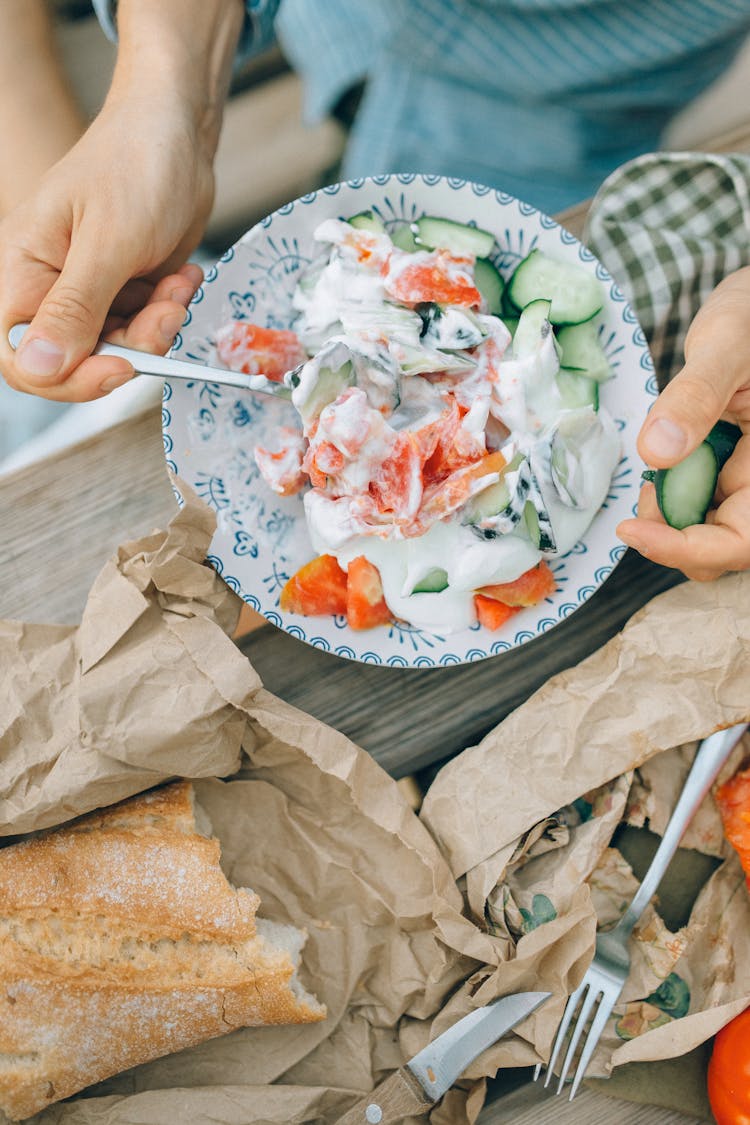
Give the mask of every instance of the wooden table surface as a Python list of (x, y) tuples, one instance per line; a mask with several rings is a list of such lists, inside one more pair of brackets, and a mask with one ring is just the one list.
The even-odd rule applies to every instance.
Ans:
[[(514, 652), (467, 667), (392, 672), (389, 668), (365, 666), (310, 648), (269, 625), (258, 627), (239, 642), (270, 691), (348, 734), (396, 777), (430, 767), (474, 743), (553, 674), (575, 664), (618, 632), (632, 613), (681, 578), (629, 552), (602, 587), (577, 613), (554, 629), (554, 636), (543, 636)], [(163, 460), (158, 409), (129, 420), (36, 465), (0, 479), (0, 617), (35, 622), (77, 623), (95, 573), (119, 544), (164, 526), (176, 509)], [(585, 1089), (571, 1104), (529, 1083), (491, 1102), (481, 1114), (481, 1124), (598, 1125), (602, 1120), (635, 1125), (686, 1125), (694, 1119), (652, 1106), (640, 1106), (604, 1096), (597, 1090)], [(584, 207), (568, 213), (567, 224), (578, 233)]]

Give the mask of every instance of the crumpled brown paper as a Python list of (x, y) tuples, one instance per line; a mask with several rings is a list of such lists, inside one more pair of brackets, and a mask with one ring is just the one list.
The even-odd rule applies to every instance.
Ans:
[[(445, 766), (426, 795), (421, 815), (465, 890), (472, 917), (484, 919), (511, 944), (518, 935), (547, 928), (566, 914), (575, 893), (587, 887), (598, 925), (614, 924), (639, 886), (623, 856), (608, 844), (620, 820), (663, 832), (693, 758), (697, 739), (750, 717), (750, 617), (745, 610), (750, 592), (750, 574), (727, 576), (709, 585), (685, 584), (659, 596), (632, 618), (621, 634), (578, 666), (553, 678), (482, 741)], [(644, 914), (631, 942), (631, 973), (589, 1069), (600, 1076), (627, 1062), (673, 1058), (703, 1042), (750, 1003), (750, 900), (738, 860), (724, 839), (714, 799), (707, 797), (689, 828), (682, 845), (726, 859), (702, 889), (686, 927), (673, 935), (652, 904)], [(750, 737), (745, 736), (718, 778), (728, 777), (750, 753)], [(470, 808), (461, 796), (473, 794)]]
[[(484, 1095), (484, 1079), (499, 1067), (531, 1064), (546, 1056), (568, 992), (578, 983), (592, 955), (597, 912), (613, 914), (633, 892), (633, 877), (621, 856), (610, 847), (612, 832), (623, 817), (664, 819), (669, 787), (657, 769), (631, 772), (658, 752), (745, 717), (750, 674), (740, 657), (750, 625), (741, 618), (750, 578), (727, 578), (709, 587), (684, 586), (656, 600), (598, 655), (554, 679), (483, 741), (444, 769), (428, 794), (421, 822), (381, 767), (342, 735), (271, 696), (228, 636), (240, 603), (203, 563), (214, 524), (211, 514), (186, 492), (185, 504), (167, 531), (123, 547), (96, 580), (79, 630), (0, 625), (0, 671), (11, 691), (0, 717), (0, 833), (8, 836), (51, 825), (174, 776), (235, 778), (196, 783), (220, 840), (228, 877), (259, 892), (262, 916), (307, 926), (304, 981), (329, 1007), (325, 1023), (298, 1028), (247, 1029), (131, 1071), (37, 1116), (38, 1125), (140, 1125), (333, 1122), (364, 1092), (459, 1017), (499, 995), (523, 989), (549, 989), (555, 996), (515, 1033), (486, 1051), (430, 1116), (433, 1125), (465, 1125), (476, 1120)], [(727, 935), (750, 931), (748, 901), (737, 889), (737, 864), (730, 858), (705, 887), (684, 934), (671, 936), (652, 907), (644, 918), (627, 1001), (665, 1011), (647, 998), (676, 972), (691, 990), (691, 1012), (625, 1041), (615, 1030), (601, 1048), (600, 1071), (614, 1063), (676, 1054), (709, 1035), (750, 997), (750, 949)], [(696, 968), (716, 946), (722, 955), (715, 972), (700, 982)], [(622, 1008), (627, 1030), (651, 1013)], [(696, 680), (690, 653), (699, 643), (704, 674)]]

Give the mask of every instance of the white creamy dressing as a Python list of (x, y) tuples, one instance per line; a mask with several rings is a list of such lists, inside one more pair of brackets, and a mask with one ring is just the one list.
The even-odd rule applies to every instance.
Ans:
[[(468, 627), (475, 621), (474, 592), (482, 586), (513, 581), (544, 557), (526, 534), (523, 519), (512, 532), (489, 539), (462, 522), (462, 512), (432, 525), (422, 536), (407, 538), (384, 518), (373, 534), (361, 535), (356, 513), (361, 497), (345, 495), (335, 498), (315, 489), (304, 494), (304, 508), (312, 546), (317, 554), (332, 553), (343, 567), (362, 554), (380, 571), (386, 603), (395, 616), (427, 630), (445, 634)], [(514, 445), (529, 455), (554, 532), (557, 556), (567, 553), (584, 533), (605, 498), (621, 451), (615, 423), (602, 407), (581, 443), (578, 476), (586, 479), (585, 506), (575, 507), (562, 502), (549, 470), (549, 437), (564, 410), (554, 378), (560, 363), (551, 331), (533, 354), (519, 359), (508, 354), (509, 332), (498, 318), (479, 314), (476, 318), (496, 346), (492, 356), (482, 356), (465, 379), (473, 391), (462, 404), (470, 408), (460, 425), (483, 443), (489, 414), (511, 432)], [(339, 344), (365, 355), (383, 324), (389, 320), (397, 328), (388, 344), (394, 357), (399, 337), (413, 347), (417, 324), (413, 313), (383, 305), (390, 280), (428, 254), (392, 251), (385, 283), (376, 262), (391, 245), (383, 236), (373, 234), (373, 263), (358, 262), (349, 224), (330, 219), (316, 231), (316, 238), (334, 243), (336, 249), (313, 287), (295, 294), (294, 305), (302, 314), (295, 327), (305, 343), (328, 331), (338, 333)], [(395, 431), (416, 429), (439, 417), (445, 405), (438, 390), (461, 387), (460, 375), (436, 376), (434, 382), (401, 372), (400, 403), (393, 414), (369, 425), (359, 461), (349, 462), (346, 480), (352, 487), (366, 489)], [(341, 403), (331, 403), (320, 415), (325, 437), (352, 456), (358, 451), (348, 441), (348, 430), (364, 427), (362, 393), (352, 388)], [(448, 588), (436, 593), (412, 593), (413, 587), (438, 567), (447, 573)], [(296, 398), (312, 392), (312, 369)], [(547, 453), (535, 460), (532, 452), (537, 442)]]

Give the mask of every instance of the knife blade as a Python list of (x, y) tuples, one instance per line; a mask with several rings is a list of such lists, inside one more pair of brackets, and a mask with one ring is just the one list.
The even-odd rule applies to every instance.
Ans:
[(434, 1040), (347, 1112), (339, 1121), (339, 1125), (387, 1125), (406, 1116), (424, 1114), (441, 1098), (476, 1057), (538, 1008), (552, 995), (548, 992), (524, 992), (503, 997), (466, 1015)]

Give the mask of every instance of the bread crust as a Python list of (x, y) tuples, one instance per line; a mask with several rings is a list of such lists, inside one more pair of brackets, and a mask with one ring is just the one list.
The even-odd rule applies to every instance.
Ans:
[(0, 1107), (11, 1119), (23, 1119), (97, 1081), (128, 1068), (244, 1026), (307, 1022), (324, 1018), (326, 1009), (296, 983), (294, 954), (305, 938), (291, 927), (274, 928), (282, 937), (281, 947), (255, 929), (256, 894), (232, 888), (221, 871), (219, 843), (196, 833), (190, 785), (179, 783), (83, 818), (67, 827), (0, 851)]

